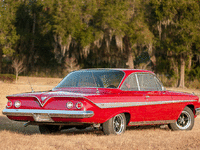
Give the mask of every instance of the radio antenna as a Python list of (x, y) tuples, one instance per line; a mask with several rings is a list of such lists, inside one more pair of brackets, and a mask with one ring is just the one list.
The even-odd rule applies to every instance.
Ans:
[(31, 90), (32, 93), (35, 92), (33, 89), (28, 77), (27, 75), (27, 77), (28, 81), (32, 91)]

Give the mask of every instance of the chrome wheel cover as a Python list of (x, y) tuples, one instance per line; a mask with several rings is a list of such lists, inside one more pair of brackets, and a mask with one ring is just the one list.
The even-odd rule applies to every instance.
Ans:
[(119, 115), (114, 116), (113, 120), (113, 124), (114, 132), (117, 134), (121, 134), (124, 130), (124, 121), (125, 121), (122, 115), (121, 114), (117, 114)]
[(176, 122), (177, 127), (182, 130), (184, 130), (190, 127), (191, 123), (191, 118), (190, 114), (186, 111), (182, 111), (182, 112), (177, 121)]

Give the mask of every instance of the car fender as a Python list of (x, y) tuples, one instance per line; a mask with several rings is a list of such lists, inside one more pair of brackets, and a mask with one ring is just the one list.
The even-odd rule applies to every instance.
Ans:
[(113, 111), (115, 112), (110, 115), (108, 116), (110, 117), (106, 117), (105, 121), (103, 122), (105, 122), (117, 115), (123, 113), (128, 113), (130, 116), (131, 119), (131, 114), (129, 110), (119, 110), (117, 111)]

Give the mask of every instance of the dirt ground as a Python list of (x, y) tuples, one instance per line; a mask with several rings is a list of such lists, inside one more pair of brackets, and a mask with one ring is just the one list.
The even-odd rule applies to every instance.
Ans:
[[(112, 135), (106, 136), (100, 131), (89, 128), (82, 130), (73, 129), (65, 130), (60, 133), (45, 135), (40, 134), (37, 126), (33, 126), (23, 127), (24, 122), (9, 121), (6, 116), (2, 115), (2, 111), (5, 107), (7, 100), (6, 95), (19, 93), (26, 92), (30, 92), (31, 90), (27, 77), (20, 77), (18, 83), (0, 83), (0, 149), (7, 150), (16, 149), (25, 150), (27, 149), (32, 150), (37, 150), (44, 149), (42, 150), (66, 149), (70, 150), (76, 149), (80, 150), (105, 149), (113, 150), (128, 149), (170, 149), (191, 150), (195, 149), (200, 150), (200, 117), (196, 117), (194, 128), (190, 131), (172, 131), (165, 125), (160, 127), (158, 126), (146, 126), (135, 128), (137, 127), (128, 127), (126, 132), (122, 135), (118, 136)], [(29, 77), (29, 80), (35, 91), (40, 91), (49, 90), (56, 86), (61, 80), (60, 78), (53, 79), (51, 78), (39, 78)], [(167, 88), (170, 90), (181, 91), (192, 93), (193, 92), (200, 96), (200, 90)]]

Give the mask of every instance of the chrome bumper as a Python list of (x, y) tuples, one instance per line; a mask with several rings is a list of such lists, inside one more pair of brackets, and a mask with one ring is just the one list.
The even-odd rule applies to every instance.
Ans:
[(195, 109), (195, 115), (199, 115), (200, 113), (200, 108), (196, 108), (198, 109)]
[(5, 115), (10, 116), (29, 116), (34, 117), (34, 115), (48, 115), (49, 117), (53, 117), (70, 118), (88, 118), (93, 116), (94, 114), (94, 112), (92, 111), (75, 111), (59, 110), (47, 110), (31, 109), (5, 109), (1, 112)]

